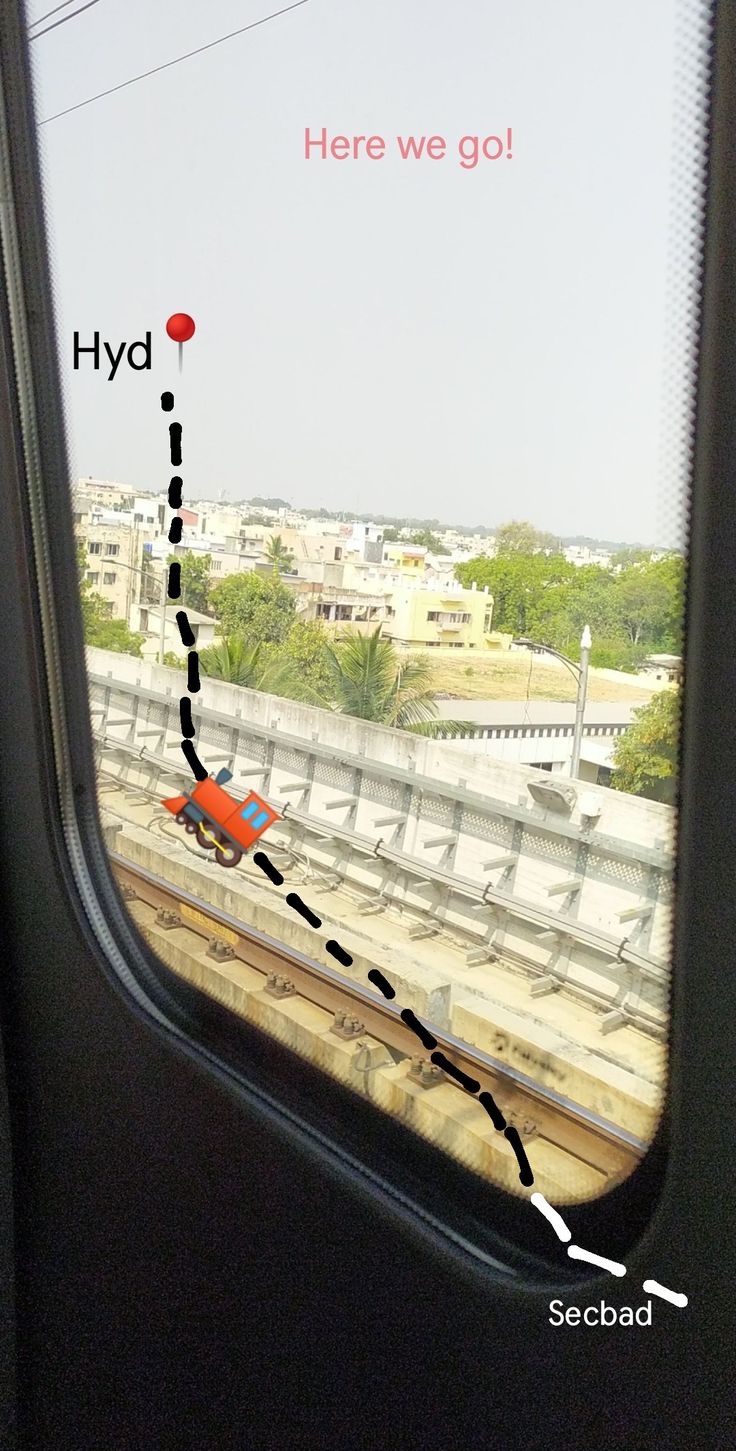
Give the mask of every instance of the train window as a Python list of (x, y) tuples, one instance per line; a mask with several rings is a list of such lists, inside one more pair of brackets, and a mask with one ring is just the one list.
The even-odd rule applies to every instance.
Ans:
[[(550, 1202), (581, 1204), (622, 1183), (643, 1160), (662, 1115), (667, 1074), (688, 490), (703, 183), (707, 6), (682, 0), (585, 7), (573, 0), (536, 8), (535, 24), (508, 5), (296, 6), (244, 20), (240, 4), (178, 7), (176, 20), (135, 1), (66, 13), (48, 32), (29, 19), (70, 455), (69, 535), (75, 532), (100, 824), (130, 917), (168, 970), (309, 1061), (483, 1179), (518, 1193), (528, 1171)], [(91, 555), (115, 559), (115, 571), (89, 571)]]

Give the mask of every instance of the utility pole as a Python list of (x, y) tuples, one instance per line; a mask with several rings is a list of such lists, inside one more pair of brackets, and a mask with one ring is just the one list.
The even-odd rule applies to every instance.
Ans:
[(168, 569), (165, 559), (162, 563), (161, 593), (160, 616), (160, 628), (158, 658), (159, 665), (164, 665), (165, 643), (165, 633), (167, 590), (167, 581)]
[(571, 777), (577, 778), (579, 771), (585, 708), (587, 695), (587, 686), (590, 652), (592, 641), (590, 629), (587, 624), (583, 630), (580, 643), (581, 648), (580, 663), (576, 701), (575, 721), (570, 772)]

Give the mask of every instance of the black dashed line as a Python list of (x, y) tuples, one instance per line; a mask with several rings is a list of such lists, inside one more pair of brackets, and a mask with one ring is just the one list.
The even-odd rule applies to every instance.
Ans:
[(437, 1040), (431, 1033), (417, 1018), (411, 1009), (407, 1008), (401, 1011), (400, 1016), (403, 1022), (415, 1033), (422, 1043), (424, 1047), (431, 1050), (437, 1047)]
[(480, 1089), (480, 1083), (456, 1067), (442, 1051), (432, 1052), (431, 1062), (442, 1069), (445, 1073), (453, 1078), (470, 1093), (477, 1094)]
[(170, 457), (172, 465), (176, 467), (181, 466), (182, 460), (181, 442), (182, 434), (182, 426), (178, 423), (173, 423), (169, 425), (170, 449)]
[(350, 966), (353, 962), (352, 956), (335, 941), (331, 939), (325, 942), (325, 949), (333, 956), (344, 966)]
[(168, 536), (169, 542), (176, 544), (181, 542), (183, 526), (183, 522), (180, 516), (177, 516), (172, 519)]
[(490, 1092), (484, 1091), (479, 1094), (479, 1101), (484, 1109), (491, 1118), (495, 1129), (500, 1132), (504, 1131), (506, 1127), (506, 1120)]
[(179, 610), (175, 616), (182, 642), (187, 647), (192, 647), (196, 642), (196, 638), (189, 624), (188, 618), (185, 611)]
[(289, 893), (286, 898), (287, 905), (304, 917), (307, 922), (314, 928), (318, 928), (322, 925), (321, 920), (303, 901), (297, 893)]
[(519, 1179), (523, 1186), (530, 1187), (534, 1182), (534, 1177), (518, 1131), (515, 1127), (507, 1127), (504, 1131), (504, 1135), (514, 1151), (520, 1170)]
[(182, 734), (185, 738), (193, 738), (196, 733), (192, 718), (191, 703), (187, 695), (180, 698), (180, 719)]
[[(520, 1168), (519, 1180), (525, 1187), (534, 1184), (534, 1177), (517, 1129), (507, 1128), (503, 1115), (489, 1092), (480, 1093), (480, 1083), (456, 1068), (442, 1052), (434, 1051), (430, 1060), (468, 1091), (479, 1096), (479, 1101), (498, 1131), (503, 1131), (515, 1154)], [(417, 1036), (427, 1049), (436, 1048), (437, 1040), (410, 1009), (403, 1009), (400, 1015), (402, 1020)], [(206, 780), (209, 774), (199, 759), (191, 739), (182, 739), (181, 749), (197, 781)], [(297, 893), (289, 893), (285, 901), (315, 929), (321, 927), (322, 921), (302, 900)], [(274, 885), (281, 886), (285, 879), (263, 851), (257, 851), (252, 860)], [(171, 463), (180, 467), (182, 460), (181, 445), (182, 425), (173, 422), (169, 427)], [(192, 650), (187, 658), (188, 688), (192, 694), (200, 690), (198, 653)], [(168, 596), (173, 599), (181, 598), (181, 566), (175, 562), (168, 567)], [(191, 703), (186, 696), (180, 699), (180, 715), (183, 737), (195, 735), (191, 712)], [(378, 969), (370, 969), (367, 978), (388, 999), (395, 999), (395, 990)], [(185, 611), (180, 609), (175, 616), (183, 644), (188, 647), (194, 645), (195, 639)], [(168, 500), (171, 509), (180, 509), (182, 502), (182, 479), (174, 475), (169, 483)], [(329, 939), (324, 948), (344, 966), (351, 966), (353, 958), (336, 940)], [(169, 541), (176, 544), (181, 538), (182, 520), (173, 520), (169, 532)], [(164, 411), (172, 411), (174, 404), (173, 394), (167, 391), (161, 394), (161, 406)]]
[(264, 852), (258, 850), (253, 857), (253, 861), (269, 878), (273, 884), (278, 886), (282, 885), (284, 881), (284, 877), (273, 864)]
[(388, 999), (392, 999), (396, 996), (395, 991), (391, 985), (381, 972), (377, 969), (372, 969), (367, 973), (368, 978), (382, 993)]
[(202, 781), (207, 779), (209, 773), (200, 761), (190, 740), (183, 740), (181, 743), (181, 749), (197, 780)]

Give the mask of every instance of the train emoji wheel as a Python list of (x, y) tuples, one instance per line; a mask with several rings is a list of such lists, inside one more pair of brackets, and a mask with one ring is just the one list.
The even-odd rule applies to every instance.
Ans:
[(219, 833), (211, 826), (205, 822), (199, 821), (196, 826), (196, 840), (198, 845), (207, 850), (211, 850), (216, 847), (220, 838)]
[(175, 820), (176, 824), (182, 826), (186, 826), (188, 819), (185, 813), (182, 811), (176, 814)]
[(237, 866), (242, 858), (243, 853), (242, 850), (233, 844), (222, 834), (220, 834), (220, 839), (215, 851), (215, 861), (220, 865), (224, 867), (233, 867)]

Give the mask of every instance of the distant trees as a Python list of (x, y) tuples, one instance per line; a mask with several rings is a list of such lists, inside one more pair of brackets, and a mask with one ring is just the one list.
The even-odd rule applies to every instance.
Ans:
[(456, 578), (467, 587), (475, 581), (480, 589), (487, 584), (494, 600), (493, 625), (496, 630), (526, 636), (576, 658), (583, 625), (589, 624), (593, 637), (592, 664), (611, 668), (634, 669), (649, 652), (680, 652), (684, 598), (684, 559), (675, 553), (653, 562), (650, 557), (636, 558), (619, 568), (590, 565), (577, 568), (557, 553), (511, 551), (491, 558), (479, 557), (455, 566)]
[(675, 801), (681, 704), (679, 689), (670, 689), (656, 693), (649, 702), (635, 712), (632, 725), (618, 738), (614, 747), (612, 785), (614, 789), (670, 804)]
[(517, 554), (529, 555), (541, 550), (554, 550), (559, 552), (560, 542), (556, 536), (537, 530), (530, 522), (513, 520), (498, 527), (495, 532), (496, 551), (498, 555)]
[(429, 551), (436, 554), (441, 554), (445, 551), (442, 542), (437, 535), (430, 530), (426, 529), (412, 533), (409, 538), (409, 543), (419, 546), (424, 547)]

